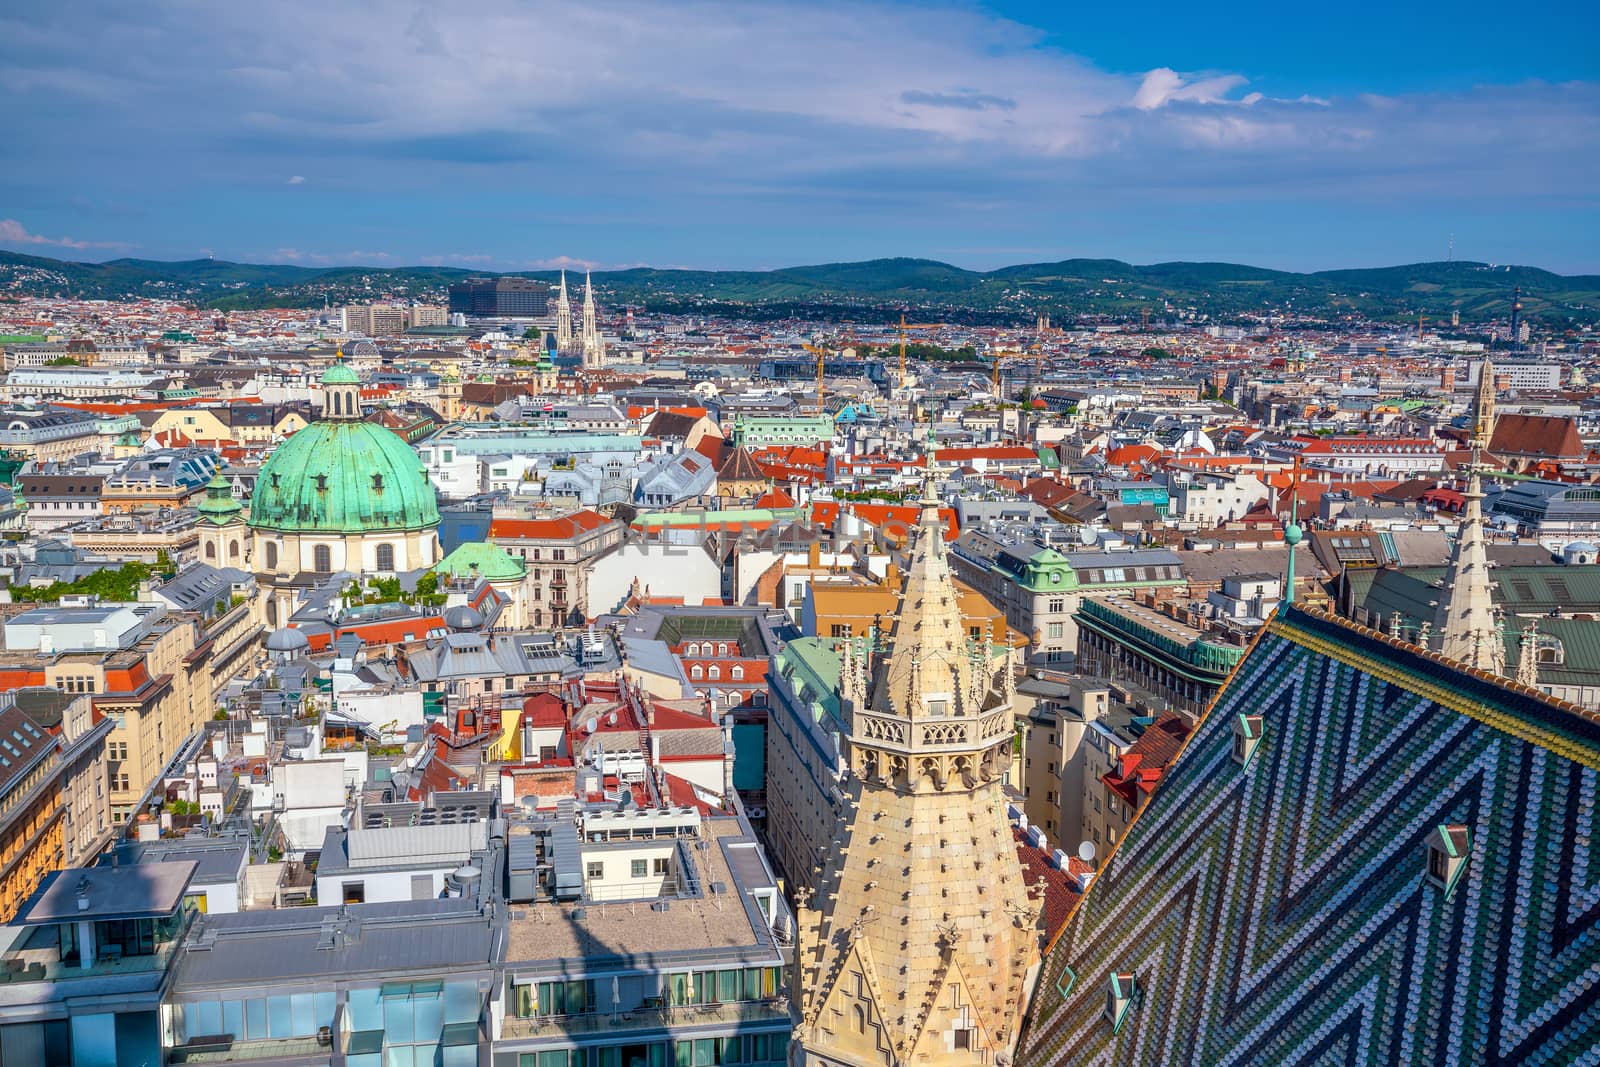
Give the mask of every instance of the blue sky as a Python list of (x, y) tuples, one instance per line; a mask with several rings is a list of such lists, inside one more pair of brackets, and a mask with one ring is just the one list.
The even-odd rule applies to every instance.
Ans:
[(1457, 257), (1600, 273), (1600, 78), (1596, 4), (1185, 4), (724, 2), (463, 0), (454, 4), (282, 0), (261, 4), (19, 0), (0, 9), (0, 91), (7, 165), (0, 168), (0, 248), (76, 259), (216, 257), (313, 265), (442, 263), (483, 269), (588, 264), (758, 268), (895, 255), (926, 256), (977, 268), (1082, 256), (1236, 261), (1301, 270), (1443, 259), (1453, 233)]

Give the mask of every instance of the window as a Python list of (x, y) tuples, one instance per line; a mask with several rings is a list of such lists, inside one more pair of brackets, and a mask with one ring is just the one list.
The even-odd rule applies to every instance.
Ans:
[(388, 543), (378, 544), (376, 551), (376, 566), (378, 571), (393, 571), (395, 566), (395, 557), (394, 546)]
[(326, 475), (322, 474), (314, 475), (315, 488), (319, 491), (326, 491), (328, 487), (328, 480)]
[(631, 861), (630, 870), (631, 877), (636, 879), (647, 877), (648, 865), (648, 861), (644, 859), (635, 859)]
[(1046, 627), (1046, 635), (1048, 639), (1059, 640), (1064, 636), (1064, 622), (1049, 622)]
[(708, 679), (712, 681), (719, 681), (721, 676), (720, 666), (713, 665), (708, 668), (707, 675)]
[(843, 638), (852, 636), (851, 631), (849, 626), (844, 624), (833, 624), (830, 631), (830, 636), (834, 638)]
[(604, 866), (603, 861), (590, 861), (587, 865), (587, 871), (589, 879), (599, 880), (604, 878)]
[(1065, 611), (1065, 602), (1064, 598), (1054, 598), (1048, 601), (1047, 609), (1048, 613), (1057, 614)]
[[(865, 1009), (859, 1004), (852, 1006), (852, 1028), (857, 1033), (864, 1033), (866, 1021)], [(958, 1044), (957, 1048), (963, 1048), (967, 1046)], [(965, 1031), (959, 1031), (958, 1034), (965, 1034)]]
[(654, 874), (658, 876), (664, 876), (668, 874), (669, 868), (669, 860), (665, 857), (656, 857), (653, 862)]
[(344, 882), (341, 887), (342, 900), (344, 904), (359, 904), (365, 902), (364, 893), (364, 882)]
[(574, 980), (568, 981), (545, 982), (537, 984), (537, 1011), (540, 1016), (563, 1015), (579, 1015), (594, 1012), (596, 1005), (594, 980)]
[(317, 573), (330, 573), (332, 569), (331, 560), (331, 548), (327, 545), (316, 545), (313, 550), (313, 570)]
[(381, 473), (374, 473), (372, 476), (372, 488), (376, 491), (381, 491), (383, 488), (383, 477)]
[(278, 565), (278, 549), (276, 543), (268, 542), (265, 546), (265, 561), (268, 569), (275, 569)]
[(730, 675), (731, 679), (735, 681), (742, 681), (744, 678), (744, 669), (741, 665), (736, 665), (731, 668)]

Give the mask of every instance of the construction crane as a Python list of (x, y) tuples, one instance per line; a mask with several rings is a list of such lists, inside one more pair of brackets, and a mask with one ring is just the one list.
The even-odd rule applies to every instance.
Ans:
[(900, 317), (899, 330), (899, 385), (903, 390), (907, 385), (906, 333), (909, 330), (934, 329), (944, 327), (946, 323), (907, 324), (903, 312)]
[(816, 356), (816, 384), (818, 413), (821, 414), (825, 409), (825, 363), (829, 351), (824, 347), (807, 343), (802, 343), (802, 347)]

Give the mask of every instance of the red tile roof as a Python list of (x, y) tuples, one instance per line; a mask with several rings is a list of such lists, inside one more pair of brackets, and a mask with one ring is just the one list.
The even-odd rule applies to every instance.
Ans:
[(1542, 457), (1556, 459), (1581, 460), (1586, 453), (1574, 420), (1568, 416), (1505, 414), (1497, 417), (1489, 449), (1493, 453), (1526, 457)]
[(491, 519), (489, 538), (553, 540), (567, 539), (597, 529), (610, 521), (595, 511), (585, 509), (555, 519), (517, 519), (507, 518)]

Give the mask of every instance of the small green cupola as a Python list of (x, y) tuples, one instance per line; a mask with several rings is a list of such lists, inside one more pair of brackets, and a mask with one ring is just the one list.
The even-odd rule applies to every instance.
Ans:
[(204, 498), (197, 507), (198, 520), (220, 526), (229, 524), (239, 520), (244, 507), (233, 497), (231, 486), (219, 470), (206, 486)]
[(360, 389), (360, 379), (354, 370), (345, 363), (341, 349), (336, 362), (320, 377), (323, 393), (323, 409), (322, 418), (326, 420), (352, 420), (361, 418)]

